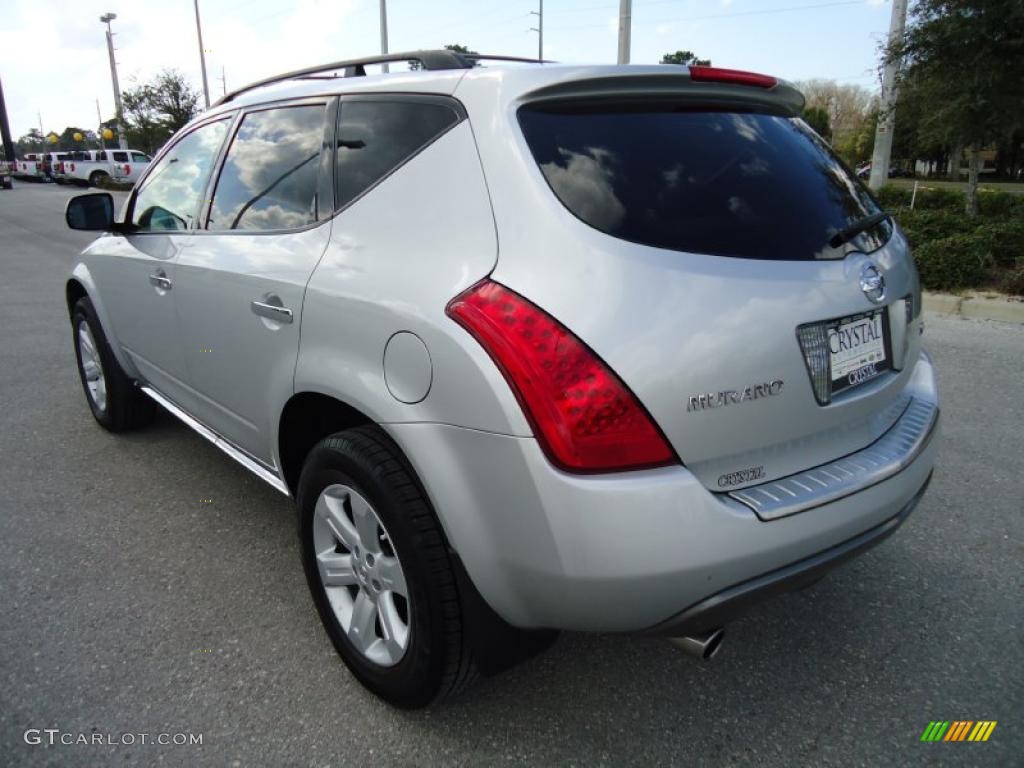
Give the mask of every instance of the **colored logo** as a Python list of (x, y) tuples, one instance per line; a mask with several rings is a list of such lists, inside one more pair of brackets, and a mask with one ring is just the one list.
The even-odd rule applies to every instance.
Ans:
[(922, 742), (953, 741), (957, 742), (968, 741), (975, 742), (988, 741), (998, 721), (931, 721), (920, 738)]

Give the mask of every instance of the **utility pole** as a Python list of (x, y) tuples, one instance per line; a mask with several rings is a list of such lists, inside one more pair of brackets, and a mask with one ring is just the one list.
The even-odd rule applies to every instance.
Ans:
[(226, 79), (224, 66), (222, 64), (222, 74), (220, 78), (222, 82), (222, 91), (224, 96), (226, 96)]
[(0, 139), (2, 142), (3, 155), (5, 160), (11, 162), (15, 161), (15, 150), (10, 131), (3, 91), (2, 86), (0, 82)]
[(530, 29), (538, 33), (538, 60), (543, 62), (543, 0), (539, 0), (539, 10), (530, 12), (531, 15), (538, 15), (538, 27)]
[(620, 0), (619, 22), (618, 35), (618, 52), (617, 63), (620, 65), (628, 64), (630, 60), (631, 32), (631, 0)]
[[(388, 38), (387, 21), (386, 0), (380, 0), (379, 6), (380, 10), (380, 25), (381, 47), (381, 55), (388, 55)], [(389, 66), (386, 62), (382, 64), (382, 70), (385, 74), (389, 72)]]
[[(877, 124), (869, 182), (869, 187), (875, 190), (879, 189), (887, 182), (890, 163), (895, 122), (896, 84), (896, 76), (898, 68), (898, 62), (887, 58), (883, 73), (880, 114)], [(902, 38), (905, 24), (908, 0), (893, 0), (888, 42), (890, 46)]]
[(120, 149), (127, 149), (127, 142), (123, 125), (123, 114), (120, 89), (117, 74), (111, 27), (110, 22), (118, 17), (114, 13), (109, 12), (100, 17), (101, 22), (107, 25), (106, 36), (113, 88), (117, 123), (118, 140)]
[(200, 16), (198, 4), (198, 0), (194, 0), (197, 33), (200, 57), (204, 97), (205, 107), (209, 110), (210, 102), (209, 91), (205, 58), (201, 28)]
[(101, 149), (106, 150), (105, 141), (103, 135), (103, 130), (101, 111), (98, 98), (97, 97), (96, 102), (98, 125), (97, 123), (99, 137), (101, 145)]

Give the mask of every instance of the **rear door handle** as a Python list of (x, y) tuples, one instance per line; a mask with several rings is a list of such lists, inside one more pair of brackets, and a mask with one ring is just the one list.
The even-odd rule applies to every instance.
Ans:
[(293, 313), (291, 309), (277, 304), (268, 303), (263, 301), (253, 300), (251, 303), (251, 309), (254, 314), (278, 322), (288, 324), (293, 322)]
[(149, 275), (149, 281), (153, 286), (166, 291), (172, 289), (172, 282), (161, 269), (159, 272)]

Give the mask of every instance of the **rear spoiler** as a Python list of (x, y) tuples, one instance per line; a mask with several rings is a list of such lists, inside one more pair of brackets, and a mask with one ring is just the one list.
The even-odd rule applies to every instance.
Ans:
[(788, 117), (801, 116), (805, 103), (804, 96), (792, 83), (772, 77), (743, 71), (694, 66), (664, 65), (664, 73), (616, 74), (559, 82), (525, 94), (522, 101), (533, 104), (547, 102), (584, 105), (613, 101), (618, 104), (665, 102), (707, 107), (724, 110), (736, 109), (743, 110), (757, 109)]

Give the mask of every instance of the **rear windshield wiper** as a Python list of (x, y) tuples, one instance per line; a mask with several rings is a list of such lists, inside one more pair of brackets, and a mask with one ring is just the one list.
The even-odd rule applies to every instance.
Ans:
[(839, 230), (833, 235), (829, 241), (831, 247), (836, 248), (851, 240), (859, 234), (884, 221), (890, 218), (890, 214), (886, 212), (880, 212), (865, 217), (855, 221)]

